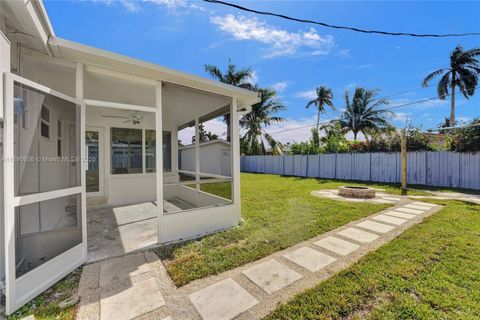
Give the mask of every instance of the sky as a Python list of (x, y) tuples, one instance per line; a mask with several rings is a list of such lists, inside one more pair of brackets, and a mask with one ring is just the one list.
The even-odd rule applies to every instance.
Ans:
[[(378, 98), (388, 96), (392, 107), (436, 96), (436, 79), (429, 88), (421, 88), (422, 79), (432, 71), (449, 65), (449, 53), (459, 44), (466, 49), (480, 46), (480, 37), (446, 38), (436, 39), (372, 35), (333, 29), (247, 13), (231, 8), (199, 1), (171, 0), (97, 0), (57, 1), (45, 0), (46, 7), (57, 36), (208, 78), (204, 70), (204, 64), (214, 64), (224, 70), (230, 60), (239, 67), (248, 67), (254, 71), (251, 82), (277, 90), (277, 99), (287, 108), (279, 114), (287, 121), (270, 126), (267, 130), (282, 142), (304, 141), (311, 136), (310, 127), (294, 130), (288, 130), (315, 124), (316, 109), (305, 109), (307, 102), (314, 97), (315, 88), (322, 85), (332, 88), (336, 110), (321, 115), (321, 122), (339, 118), (345, 105), (344, 98), (345, 91), (352, 93), (356, 86), (378, 90)], [(238, 4), (258, 10), (271, 11), (296, 17), (361, 28), (401, 32), (428, 33), (459, 33), (480, 31), (480, 2), (424, 2), (294, 1), (237, 1)], [(450, 113), (450, 101), (433, 100), (396, 109), (390, 120), (396, 127), (404, 127), (407, 122), (424, 130), (437, 127)], [(457, 121), (467, 121), (480, 116), (480, 91), (470, 99), (457, 97)]]

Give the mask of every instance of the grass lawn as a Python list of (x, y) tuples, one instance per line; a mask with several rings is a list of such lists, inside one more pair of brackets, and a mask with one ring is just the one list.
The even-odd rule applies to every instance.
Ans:
[[(356, 182), (309, 179), (262, 174), (248, 174), (244, 173), (241, 180), (242, 204), (242, 215), (245, 222), (237, 228), (209, 236), (197, 241), (166, 247), (157, 251), (162, 258), (171, 277), (177, 285), (183, 285), (193, 280), (225, 271), (258, 259), (320, 234), (336, 228), (349, 222), (372, 214), (388, 207), (388, 205), (342, 202), (310, 196), (310, 191), (318, 189), (332, 189), (345, 184), (360, 185)], [(385, 189), (388, 193), (401, 194), (400, 188), (390, 185), (368, 184), (372, 186)], [(204, 184), (201, 189), (209, 192), (208, 188), (219, 186)], [(219, 190), (212, 190), (219, 195)]]
[(480, 319), (480, 206), (458, 201), (434, 202), (446, 204), (446, 207), (420, 224), (412, 227), (396, 239), (364, 257), (356, 264), (317, 286), (298, 295), (285, 305), (281, 306), (266, 319), (453, 319)]
[[(65, 300), (73, 295), (77, 294), (78, 284), (80, 279), (82, 267), (76, 269), (36, 298), (31, 301), (18, 310), (13, 314), (7, 317), (7, 319), (12, 320), (22, 319), (23, 318), (33, 314), (37, 320), (74, 320), (76, 316), (77, 307), (75, 306), (64, 309), (60, 309), (58, 306), (59, 303)], [(0, 313), (0, 319), (2, 319), (2, 315)]]

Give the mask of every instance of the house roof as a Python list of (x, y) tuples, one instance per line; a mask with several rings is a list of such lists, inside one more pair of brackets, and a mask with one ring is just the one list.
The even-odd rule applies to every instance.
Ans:
[(238, 98), (241, 105), (249, 106), (260, 101), (259, 93), (208, 79), (148, 62), (96, 48), (88, 46), (60, 38), (55, 37), (49, 39), (49, 44), (55, 56), (60, 57), (67, 60), (86, 63), (92, 65), (149, 79), (153, 81), (159, 80), (198, 89)]

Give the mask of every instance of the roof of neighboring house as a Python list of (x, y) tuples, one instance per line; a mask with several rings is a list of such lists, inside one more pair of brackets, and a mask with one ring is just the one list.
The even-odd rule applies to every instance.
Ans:
[[(214, 140), (200, 143), (200, 147), (201, 147), (214, 144), (222, 144), (226, 146), (230, 146), (230, 142), (224, 140), (218, 139)], [(192, 144), (181, 146), (179, 146), (179, 150), (184, 149), (192, 148), (196, 146), (195, 145), (194, 143)]]

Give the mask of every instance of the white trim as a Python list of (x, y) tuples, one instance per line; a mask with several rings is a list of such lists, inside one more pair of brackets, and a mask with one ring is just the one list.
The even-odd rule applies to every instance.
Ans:
[[(172, 83), (196, 89), (228, 96), (236, 96), (244, 99), (246, 104), (254, 104), (260, 101), (259, 93), (250, 91), (245, 89), (222, 83), (158, 65), (111, 52), (97, 48), (84, 45), (57, 37), (53, 37), (49, 39), (49, 44), (53, 46), (58, 46), (64, 59), (76, 60), (91, 64), (99, 64), (97, 60), (102, 60), (106, 68), (109, 62), (111, 68), (115, 67), (117, 69), (129, 70), (131, 74), (149, 79)], [(66, 52), (63, 48), (67, 49), (70, 52)]]
[[(208, 177), (222, 179), (229, 179), (233, 178), (231, 176), (227, 176), (212, 174), (208, 173), (196, 172), (185, 170), (178, 170), (179, 173), (181, 173), (193, 175), (197, 175), (201, 177)], [(193, 184), (193, 181), (192, 182)]]
[(7, 315), (16, 310), (16, 292), (15, 279), (16, 275), (15, 250), (15, 212), (13, 203), (14, 195), (14, 188), (12, 187), (14, 180), (14, 113), (14, 107), (13, 103), (14, 95), (14, 88), (11, 74), (5, 72), (4, 77), (4, 142), (3, 146), (4, 150), (4, 160), (9, 160), (3, 162), (4, 170), (4, 208), (5, 262), (5, 306)]
[(62, 93), (45, 86), (32, 81), (14, 74), (9, 72), (5, 72), (6, 77), (6, 81), (13, 81), (21, 83), (48, 94), (50, 94), (57, 97), (75, 104), (80, 105), (82, 104), (82, 101), (66, 95)]
[(50, 191), (15, 197), (13, 198), (12, 203), (14, 207), (26, 205), (44, 201), (46, 201), (71, 195), (78, 194), (82, 193), (82, 189), (81, 185), (76, 187), (69, 188), (63, 189)]
[(146, 106), (128, 104), (112, 102), (99, 100), (84, 99), (85, 104), (88, 106), (100, 107), (127, 110), (131, 110), (138, 111), (155, 113), (156, 109), (152, 107)]
[[(86, 195), (88, 197), (98, 197), (106, 195), (105, 194), (105, 150), (103, 149), (107, 149), (107, 144), (105, 143), (104, 132), (104, 128), (100, 127), (86, 127), (84, 132), (90, 131), (97, 132), (99, 136), (99, 142), (98, 140), (99, 148), (98, 152), (99, 172), (99, 191), (95, 192), (87, 192)], [(85, 153), (86, 161), (88, 161), (88, 155)], [(87, 164), (85, 171), (88, 171), (88, 166)], [(86, 183), (85, 186), (86, 189)]]
[(200, 180), (200, 143), (199, 122), (199, 118), (195, 118), (195, 154), (194, 152), (195, 159), (195, 179), (197, 183), (196, 188), (199, 193), (200, 190), (200, 186), (198, 183)]
[(241, 217), (240, 178), (240, 151), (239, 116), (237, 112), (237, 98), (232, 98), (230, 113), (231, 114), (230, 119), (231, 123), (230, 128), (231, 131), (230, 136), (232, 146), (231, 149), (231, 167), (232, 169), (231, 174), (233, 178), (232, 195), (232, 199), (235, 206), (237, 206), (236, 212), (238, 216), (237, 217), (237, 221), (240, 221)]
[(158, 243), (161, 243), (161, 229), (162, 217), (164, 213), (163, 194), (163, 126), (163, 114), (162, 85), (162, 81), (157, 81), (155, 90), (156, 104), (156, 109), (157, 109), (155, 121), (156, 143), (155, 145), (156, 149), (156, 189), (157, 211), (157, 229)]

